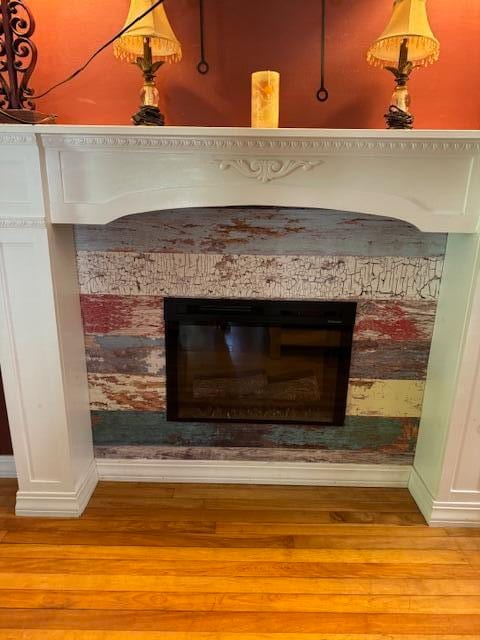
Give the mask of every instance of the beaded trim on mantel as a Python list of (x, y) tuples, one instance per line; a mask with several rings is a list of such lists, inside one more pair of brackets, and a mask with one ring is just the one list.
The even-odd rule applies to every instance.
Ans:
[(207, 136), (201, 137), (166, 136), (158, 137), (137, 136), (87, 135), (72, 136), (42, 135), (43, 146), (55, 148), (95, 147), (156, 149), (160, 148), (173, 151), (243, 151), (301, 153), (374, 153), (425, 152), (431, 154), (442, 152), (465, 154), (464, 153), (480, 153), (480, 143), (475, 142), (441, 141), (412, 141), (384, 139), (380, 138), (376, 139), (361, 140), (353, 138), (348, 139), (328, 138), (317, 139), (305, 138), (284, 138), (230, 137)]

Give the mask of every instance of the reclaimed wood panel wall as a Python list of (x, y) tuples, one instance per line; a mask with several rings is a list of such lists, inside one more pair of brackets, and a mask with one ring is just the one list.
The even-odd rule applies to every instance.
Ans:
[[(410, 464), (414, 454), (425, 379), (447, 237), (442, 234), (424, 234), (408, 224), (391, 219), (317, 210), (257, 208), (187, 209), (130, 216), (105, 226), (80, 226), (76, 228), (77, 259), (85, 333), (94, 437), (97, 456), (110, 457), (196, 458), (315, 461)], [(358, 301), (346, 423), (342, 426), (167, 423), (165, 416), (165, 393), (163, 297), (177, 296), (350, 300)]]

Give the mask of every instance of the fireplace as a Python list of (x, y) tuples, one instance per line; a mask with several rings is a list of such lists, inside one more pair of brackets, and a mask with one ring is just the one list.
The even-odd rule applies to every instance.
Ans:
[[(15, 511), (24, 515), (81, 515), (99, 476), (105, 479), (317, 483), (395, 486), (408, 486), (429, 522), (479, 523), (480, 516), (479, 452), (480, 264), (479, 204), (480, 133), (475, 131), (376, 131), (211, 129), (170, 127), (150, 130), (127, 127), (23, 127), (4, 124), (0, 133), (0, 356), (19, 484)], [(205, 247), (204, 218), (196, 220), (195, 252), (179, 258), (168, 234), (162, 240), (168, 252), (161, 256), (146, 235), (138, 239), (140, 256), (123, 252), (123, 238), (110, 238), (111, 250), (103, 251), (100, 233), (95, 254), (84, 253), (86, 279), (79, 282), (90, 302), (102, 305), (94, 321), (98, 331), (122, 307), (129, 325), (143, 332), (165, 296), (232, 298), (232, 288), (247, 299), (359, 300), (345, 426), (325, 428), (304, 424), (301, 446), (314, 440), (315, 451), (322, 452), (331, 437), (360, 435), (362, 449), (397, 456), (419, 434), (413, 467), (386, 463), (353, 457), (329, 455), (328, 461), (304, 457), (297, 463), (290, 450), (287, 463), (281, 449), (270, 450), (268, 460), (253, 450), (247, 459), (231, 437), (227, 442), (223, 436), (244, 428), (241, 424), (191, 424), (165, 420), (163, 373), (111, 375), (87, 371), (71, 225), (102, 225), (132, 214), (176, 210), (184, 223), (184, 208), (231, 206), (314, 208), (322, 218), (327, 210), (383, 216), (413, 224), (423, 232), (449, 233), (426, 383), (409, 375), (425, 365), (424, 352), (417, 349), (432, 318), (419, 310), (437, 294), (437, 260), (405, 237), (390, 233), (394, 253), (379, 255), (376, 238), (357, 255), (349, 249), (358, 235), (358, 220), (352, 220), (333, 238), (327, 255), (318, 256), (316, 238), (310, 238), (308, 255), (272, 256), (258, 240), (252, 255), (237, 255), (238, 238), (252, 233), (250, 226), (238, 226), (227, 241), (231, 257), (226, 261), (217, 246), (222, 233)], [(94, 460), (88, 382), (97, 382), (95, 430), (135, 433), (134, 417), (147, 397), (151, 416), (143, 430), (175, 446), (182, 431), (182, 459), (171, 449), (150, 460), (125, 447), (123, 460)], [(389, 366), (381, 366), (383, 381), (377, 381), (378, 343), (384, 327), (391, 335)], [(282, 424), (272, 431), (274, 445), (296, 446), (299, 427)], [(205, 456), (193, 458), (187, 431), (194, 435), (203, 432)], [(158, 332), (145, 342), (161, 353), (163, 328), (158, 322)], [(384, 298), (399, 300), (395, 316), (385, 316)], [(280, 248), (286, 227), (265, 230)], [(124, 327), (118, 326), (115, 340), (99, 338), (105, 348), (125, 338)], [(99, 419), (117, 408), (114, 425)], [(262, 447), (264, 424), (252, 426)], [(133, 309), (122, 298), (136, 295), (140, 304)], [(379, 439), (377, 426), (399, 437)], [(212, 436), (222, 438), (210, 457)], [(160, 362), (156, 356), (144, 365), (155, 368)], [(395, 340), (411, 340), (404, 350)], [(394, 354), (410, 365), (399, 367)], [(142, 278), (132, 278), (141, 266)], [(131, 347), (121, 345), (120, 356)], [(229, 459), (222, 458), (227, 444)]]
[(355, 302), (307, 302), (293, 301), (167, 298), (165, 302), (166, 360), (167, 378), (167, 419), (175, 421), (210, 421), (297, 423), (329, 425), (344, 424), (356, 306)]

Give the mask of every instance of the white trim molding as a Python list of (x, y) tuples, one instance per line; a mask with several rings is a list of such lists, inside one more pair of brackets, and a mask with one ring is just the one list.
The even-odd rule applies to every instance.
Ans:
[(139, 482), (194, 483), (221, 483), (287, 485), (345, 486), (386, 487), (407, 487), (411, 469), (408, 465), (389, 465), (306, 463), (260, 461), (177, 460), (164, 460), (96, 459), (99, 480)]
[(97, 468), (93, 461), (79, 486), (73, 491), (59, 491), (46, 489), (42, 490), (26, 491), (19, 490), (17, 493), (16, 506), (15, 512), (17, 516), (40, 517), (56, 517), (77, 518), (83, 513), (98, 482)]
[(476, 501), (455, 500), (445, 501), (435, 500), (432, 494), (423, 481), (417, 470), (413, 467), (408, 484), (408, 487), (411, 494), (428, 523), (432, 526), (471, 526), (476, 527), (480, 526), (480, 496), (476, 495)]
[(13, 455), (0, 455), (0, 478), (14, 478), (17, 476), (15, 464)]

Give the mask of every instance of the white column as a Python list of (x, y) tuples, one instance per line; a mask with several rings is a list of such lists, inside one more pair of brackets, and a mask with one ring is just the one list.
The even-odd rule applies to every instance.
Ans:
[(48, 216), (41, 193), (41, 158), (34, 136), (13, 135), (10, 147), (4, 140), (0, 150), (0, 208), (0, 359), (19, 486), (16, 507), (17, 515), (60, 516), (80, 516), (97, 482), (92, 444), (85, 359), (72, 231), (70, 226), (53, 227), (45, 220)]
[(429, 524), (480, 525), (480, 234), (465, 235), (457, 234), (449, 237), (427, 379), (427, 384), (416, 455), (409, 487)]

